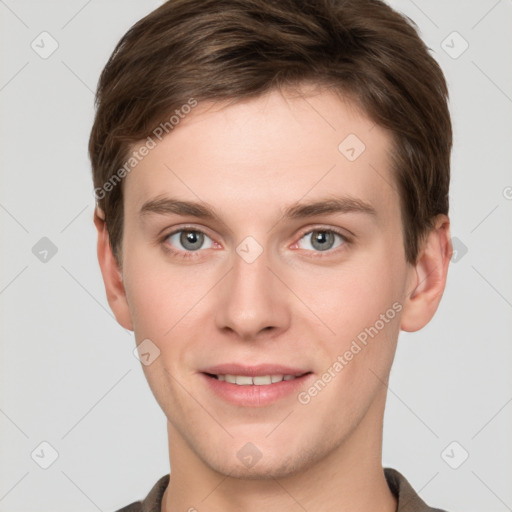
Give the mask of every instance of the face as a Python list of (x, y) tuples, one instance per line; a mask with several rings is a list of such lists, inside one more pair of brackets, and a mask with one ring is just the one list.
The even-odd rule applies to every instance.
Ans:
[(394, 355), (404, 300), (414, 270), (405, 261), (399, 202), (389, 162), (390, 136), (349, 104), (326, 90), (307, 91), (306, 97), (274, 91), (262, 97), (228, 105), (200, 104), (126, 176), (124, 201), (123, 278), (129, 320), (138, 344), (149, 339), (154, 360), (143, 368), (152, 391), (168, 419), (169, 437), (177, 454), (188, 454), (199, 464), (224, 474), (254, 478), (278, 477), (293, 474), (354, 443), (359, 431), (378, 439), (387, 378)]

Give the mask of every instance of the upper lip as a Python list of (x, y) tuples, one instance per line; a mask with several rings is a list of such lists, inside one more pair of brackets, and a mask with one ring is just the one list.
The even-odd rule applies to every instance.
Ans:
[(281, 375), (287, 375), (300, 376), (309, 372), (308, 370), (292, 367), (274, 364), (263, 364), (248, 366), (241, 365), (236, 363), (227, 363), (209, 367), (200, 371), (203, 373), (207, 373), (215, 375), (229, 375), (252, 376)]

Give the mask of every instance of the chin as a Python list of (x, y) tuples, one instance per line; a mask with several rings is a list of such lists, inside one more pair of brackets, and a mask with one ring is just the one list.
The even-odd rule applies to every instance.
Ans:
[(248, 443), (234, 453), (229, 449), (222, 452), (212, 453), (197, 453), (204, 463), (217, 473), (234, 478), (249, 480), (268, 480), (285, 478), (303, 472), (313, 465), (325, 455), (319, 446), (309, 450), (303, 449), (294, 452), (290, 451), (291, 446), (283, 444), (278, 447), (259, 450), (253, 445)]
[(267, 480), (285, 478), (299, 472), (303, 469), (288, 458), (286, 462), (280, 461), (265, 461), (261, 460), (251, 467), (246, 467), (239, 461), (211, 461), (210, 467), (215, 471), (223, 475), (238, 479), (247, 480)]

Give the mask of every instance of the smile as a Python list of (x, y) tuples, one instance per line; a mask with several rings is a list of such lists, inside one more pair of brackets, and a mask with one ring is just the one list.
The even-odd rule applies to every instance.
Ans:
[(262, 407), (269, 406), (279, 401), (292, 398), (314, 378), (314, 374), (310, 372), (296, 372), (295, 376), (290, 373), (280, 373), (256, 374), (253, 370), (253, 375), (230, 373), (213, 373), (209, 371), (200, 373), (208, 392), (224, 401), (240, 407)]
[(241, 375), (221, 374), (217, 375), (207, 374), (211, 377), (218, 379), (220, 381), (224, 381), (232, 384), (241, 385), (254, 385), (258, 386), (275, 384), (280, 382), (284, 380), (285, 381), (292, 380), (297, 377), (293, 375), (269, 375), (253, 376)]

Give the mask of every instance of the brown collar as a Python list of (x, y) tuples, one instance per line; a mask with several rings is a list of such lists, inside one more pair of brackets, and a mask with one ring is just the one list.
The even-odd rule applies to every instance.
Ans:
[[(396, 512), (445, 512), (440, 509), (434, 509), (428, 506), (418, 495), (402, 474), (391, 468), (384, 468), (384, 472), (388, 485), (390, 489), (397, 499), (398, 504)], [(146, 498), (142, 501), (135, 502), (116, 512), (161, 512), (163, 495), (169, 483), (170, 474), (166, 474), (160, 478), (152, 488)]]

